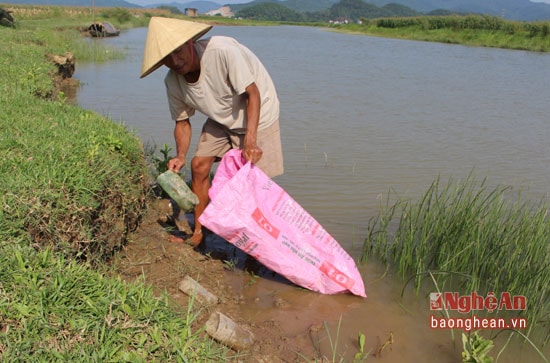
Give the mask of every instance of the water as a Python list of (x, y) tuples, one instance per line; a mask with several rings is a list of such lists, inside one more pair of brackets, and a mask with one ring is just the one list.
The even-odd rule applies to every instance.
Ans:
[[(236, 37), (258, 54), (272, 75), (278, 89), (281, 105), (281, 119), (286, 173), (276, 180), (345, 246), (363, 241), (366, 222), (376, 213), (380, 200), (391, 188), (403, 196), (418, 197), (437, 176), (463, 178), (471, 171), (495, 184), (502, 184), (529, 190), (535, 200), (549, 193), (550, 177), (550, 125), (549, 114), (550, 54), (544, 54), (387, 39), (327, 32), (321, 29), (296, 27), (229, 27), (217, 26), (209, 34), (222, 34)], [(139, 79), (143, 42), (147, 29), (142, 28), (125, 32), (120, 37), (99, 40), (127, 48), (129, 59), (105, 64), (78, 64), (75, 76), (84, 83), (78, 94), (78, 104), (94, 109), (124, 123), (136, 131), (146, 142), (175, 147), (172, 136), (173, 123), (168, 112), (163, 82), (164, 68), (160, 69), (144, 79)], [(204, 118), (198, 115), (193, 121), (196, 139)]]
[[(480, 178), (488, 177), (489, 185), (506, 185), (523, 192), (523, 197), (537, 201), (549, 195), (550, 175), (550, 120), (549, 115), (550, 54), (491, 49), (341, 34), (314, 28), (286, 26), (276, 27), (236, 27), (216, 26), (208, 33), (233, 36), (253, 50), (263, 60), (277, 87), (281, 103), (281, 122), (286, 174), (274, 179), (288, 192), (345, 248), (357, 257), (366, 233), (367, 223), (377, 212), (390, 190), (403, 197), (418, 198), (437, 177), (463, 179), (472, 171)], [(163, 67), (140, 81), (141, 58), (146, 28), (125, 31), (117, 38), (93, 39), (125, 48), (128, 53), (127, 59), (103, 64), (78, 64), (74, 77), (83, 82), (78, 94), (78, 104), (105, 114), (135, 130), (146, 143), (175, 146), (172, 135), (173, 125), (168, 110), (163, 82), (165, 71)], [(357, 333), (363, 323), (377, 328), (381, 337), (391, 326), (398, 338), (410, 342), (404, 350), (394, 349), (400, 361), (421, 361), (435, 350), (441, 351), (441, 361), (450, 361), (449, 332), (429, 330), (427, 319), (427, 300), (410, 298), (405, 305), (415, 313), (404, 313), (399, 295), (403, 282), (390, 277), (380, 280), (383, 268), (370, 263), (361, 268), (369, 297), (364, 304), (346, 304), (348, 297), (318, 297), (324, 304), (342, 304), (341, 313), (362, 318), (353, 319), (346, 331)], [(192, 150), (205, 117), (200, 115), (191, 120), (195, 129)], [(510, 356), (509, 361), (537, 361), (535, 357)], [(311, 309), (311, 314), (321, 313), (320, 305)]]

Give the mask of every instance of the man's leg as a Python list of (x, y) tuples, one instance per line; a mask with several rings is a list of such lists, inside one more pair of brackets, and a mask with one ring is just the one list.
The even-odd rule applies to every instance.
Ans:
[(205, 239), (202, 232), (202, 226), (198, 219), (205, 209), (209, 201), (208, 193), (210, 186), (210, 172), (216, 157), (196, 156), (192, 159), (191, 165), (192, 177), (192, 191), (197, 195), (199, 202), (194, 209), (194, 221), (195, 225), (193, 234), (186, 242), (196, 247)]

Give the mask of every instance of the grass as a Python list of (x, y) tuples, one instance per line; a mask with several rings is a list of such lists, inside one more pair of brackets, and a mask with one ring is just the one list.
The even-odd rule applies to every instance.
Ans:
[(537, 203), (523, 202), (520, 195), (514, 199), (506, 187), (488, 188), (486, 179), (480, 182), (472, 175), (461, 181), (450, 180), (446, 185), (437, 179), (417, 202), (399, 199), (395, 202), (388, 201), (381, 209), (380, 215), (370, 223), (368, 237), (365, 241), (362, 258), (365, 262), (369, 256), (376, 256), (394, 265), (403, 278), (413, 280), (418, 292), (426, 277), (433, 276), (434, 284), (442, 291), (457, 291), (467, 295), (474, 291), (485, 296), (489, 292), (494, 292), (498, 297), (502, 291), (525, 296), (527, 300), (527, 309), (518, 313), (529, 320), (529, 327), (524, 335), (537, 338), (538, 343), (547, 343), (550, 336), (550, 325), (548, 319), (550, 312), (548, 289), (550, 282), (550, 223), (547, 199)]
[(192, 310), (185, 312), (176, 311), (167, 296), (155, 297), (151, 287), (141, 283), (127, 284), (119, 280), (109, 279), (85, 265), (46, 250), (38, 252), (24, 246), (4, 246), (0, 247), (0, 260), (3, 267), (0, 272), (0, 314), (2, 318), (0, 333), (0, 357), (7, 361), (39, 362), (44, 361), (64, 361), (69, 362), (90, 361), (143, 362), (152, 360), (159, 361), (219, 361), (222, 356), (219, 349), (210, 341), (206, 341), (200, 336), (201, 331), (191, 331), (191, 326), (196, 315)]
[[(137, 226), (146, 196), (148, 177), (141, 142), (121, 124), (65, 103), (52, 83), (55, 66), (46, 60), (46, 54), (73, 51), (78, 59), (100, 61), (124, 56), (107, 48), (86, 46), (81, 40), (81, 30), (89, 25), (92, 15), (89, 8), (38, 6), (18, 6), (13, 10), (17, 28), (1, 28), (0, 87), (0, 188), (2, 207), (0, 216), (0, 360), (35, 361), (222, 361), (226, 352), (191, 328), (197, 313), (191, 304), (185, 312), (177, 312), (167, 297), (155, 298), (149, 287), (139, 283), (128, 284), (102, 275), (100, 268), (107, 259), (124, 244), (129, 231)], [(548, 309), (548, 224), (545, 204), (536, 208), (518, 204), (510, 206), (501, 199), (501, 191), (490, 192), (488, 197), (474, 191), (465, 184), (453, 191), (448, 187), (440, 194), (437, 181), (418, 206), (404, 200), (388, 207), (369, 237), (364, 251), (396, 260), (404, 277), (413, 272), (418, 286), (428, 270), (446, 271), (441, 286), (449, 286), (453, 271), (470, 277), (457, 282), (463, 289), (482, 287), (528, 295), (530, 320), (547, 327)], [(108, 20), (118, 27), (144, 26), (154, 10), (97, 9), (93, 20)], [(399, 227), (393, 230), (400, 209)]]
[(550, 51), (550, 21), (529, 22), (511, 21), (497, 17), (481, 15), (456, 16), (429, 16), (394, 18), (363, 19), (363, 24), (345, 24), (335, 25), (330, 28), (341, 31), (385, 37), (466, 45), (545, 52)]
[[(0, 60), (4, 88), (0, 97), (0, 105), (4, 115), (0, 123), (0, 152), (3, 160), (0, 166), (0, 174), (4, 176), (1, 188), (3, 205), (9, 207), (2, 215), (3, 230), (8, 230), (12, 225), (25, 230), (35, 242), (51, 244), (54, 248), (69, 251), (76, 256), (109, 254), (122, 243), (121, 237), (125, 230), (135, 225), (139, 219), (139, 211), (144, 202), (144, 173), (141, 141), (122, 126), (93, 113), (66, 104), (61, 101), (49, 101), (55, 94), (51, 79), (54, 68), (45, 60), (44, 49), (29, 47), (24, 43), (13, 42)], [(125, 223), (118, 223), (121, 217)]]
[(50, 53), (61, 54), (72, 49), (81, 37), (75, 24), (80, 24), (78, 17), (73, 17), (73, 25), (62, 24), (64, 30), (54, 30), (50, 25), (57, 22), (46, 17), (38, 21), (22, 19), (15, 13), (18, 23), (15, 29), (1, 27), (0, 88), (0, 198), (2, 205), (0, 215), (0, 360), (33, 362), (54, 361), (106, 361), (129, 362), (162, 361), (223, 361), (227, 351), (193, 327), (199, 309), (190, 304), (187, 311), (179, 311), (167, 296), (155, 297), (151, 287), (140, 282), (126, 283), (102, 272), (111, 256), (125, 244), (128, 236), (138, 225), (148, 192), (149, 179), (142, 142), (123, 125), (94, 113), (65, 103), (52, 81), (57, 69), (45, 56)]

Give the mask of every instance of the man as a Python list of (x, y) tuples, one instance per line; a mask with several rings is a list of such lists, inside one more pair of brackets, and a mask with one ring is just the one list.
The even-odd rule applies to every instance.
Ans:
[(210, 173), (213, 164), (221, 159), (226, 152), (234, 148), (242, 149), (243, 157), (262, 169), (270, 178), (283, 173), (283, 163), (279, 124), (279, 102), (274, 85), (264, 66), (250, 50), (231, 37), (217, 36), (199, 40), (212, 27), (205, 24), (170, 18), (152, 17), (148, 29), (143, 58), (141, 79), (163, 65), (169, 68), (165, 81), (170, 112), (175, 122), (174, 134), (177, 155), (168, 162), (168, 168), (177, 172), (185, 165), (192, 134), (190, 118), (197, 110), (208, 117), (203, 126), (195, 154), (191, 162), (192, 188), (200, 202), (194, 209), (194, 234), (184, 241), (196, 247), (204, 240), (202, 227), (198, 220), (209, 201)]

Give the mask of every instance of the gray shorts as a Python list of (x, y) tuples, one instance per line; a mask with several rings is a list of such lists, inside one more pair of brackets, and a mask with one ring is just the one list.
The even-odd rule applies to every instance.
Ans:
[[(211, 119), (207, 119), (203, 127), (196, 151), (195, 156), (210, 157), (216, 157), (217, 161), (221, 160), (224, 154), (231, 149), (242, 148), (242, 144), (245, 136), (245, 130), (232, 130)], [(280, 175), (284, 172), (282, 150), (279, 123), (277, 120), (274, 124), (263, 130), (258, 130), (257, 141), (258, 145), (262, 150), (262, 157), (255, 165), (258, 167), (271, 178)]]

